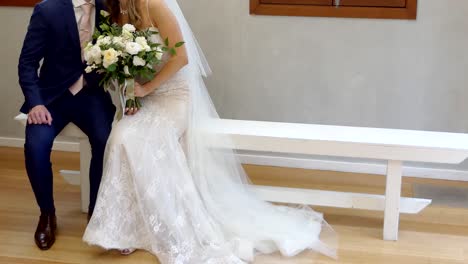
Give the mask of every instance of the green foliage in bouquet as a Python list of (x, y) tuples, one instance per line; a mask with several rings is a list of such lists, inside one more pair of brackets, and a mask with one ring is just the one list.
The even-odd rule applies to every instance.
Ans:
[(101, 83), (106, 89), (114, 89), (117, 84), (123, 89), (126, 100), (125, 107), (141, 107), (141, 104), (134, 94), (134, 82), (136, 78), (142, 78), (148, 80), (153, 79), (156, 73), (154, 66), (160, 63), (164, 53), (168, 53), (172, 55), (176, 55), (176, 48), (180, 47), (185, 43), (181, 42), (176, 43), (173, 47), (169, 47), (169, 40), (166, 38), (163, 43), (153, 42), (152, 35), (159, 33), (154, 29), (138, 30), (132, 25), (128, 24), (121, 26), (115, 23), (111, 23), (109, 13), (102, 11), (100, 23), (93, 36), (93, 41), (86, 46), (84, 52), (84, 57), (87, 64), (86, 72), (90, 72), (95, 71), (103, 75)]

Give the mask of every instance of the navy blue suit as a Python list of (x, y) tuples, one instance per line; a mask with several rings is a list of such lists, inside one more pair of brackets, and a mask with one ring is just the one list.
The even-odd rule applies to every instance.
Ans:
[[(42, 213), (51, 213), (55, 212), (53, 197), (53, 178), (50, 157), (52, 145), (55, 138), (66, 125), (71, 122), (75, 124), (88, 136), (92, 149), (92, 156), (90, 172), (90, 200), (89, 211), (93, 211), (102, 174), (103, 156), (105, 147), (111, 128), (115, 108), (112, 104), (110, 97), (99, 85), (100, 77), (94, 73), (88, 74), (84, 73), (85, 66), (81, 59), (81, 50), (78, 30), (72, 0), (44, 0), (35, 7), (32, 15), (19, 60), (18, 70), (19, 74), (19, 82), (26, 100), (20, 110), (24, 113), (28, 113), (34, 106), (43, 105), (50, 111), (53, 120), (50, 126), (46, 124), (39, 125), (31, 124), (26, 127), (25, 159), (27, 172), (37, 201)], [(69, 89), (83, 74), (86, 85), (78, 94), (72, 95)], [(101, 0), (96, 0), (96, 26), (99, 22), (99, 12), (104, 8)]]

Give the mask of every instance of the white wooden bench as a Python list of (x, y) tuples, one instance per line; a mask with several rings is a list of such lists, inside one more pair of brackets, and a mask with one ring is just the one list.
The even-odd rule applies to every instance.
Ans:
[[(261, 197), (267, 201), (347, 208), (351, 208), (384, 211), (384, 222), (383, 239), (388, 240), (398, 240), (399, 213), (417, 214), (432, 202), (428, 199), (408, 198), (401, 197), (402, 165), (403, 161), (456, 164), (460, 163), (468, 157), (468, 134), (418, 131), (356, 127), (333, 126), (289, 123), (267, 122), (222, 119), (211, 122), (206, 126), (206, 133), (224, 134), (232, 136), (236, 148), (240, 150), (298, 154), (331, 156), (376, 159), (388, 161), (385, 195), (378, 195), (290, 188), (266, 186), (255, 186), (256, 190)], [(87, 211), (89, 192), (89, 185), (87, 173), (89, 169), (90, 151), (89, 144), (85, 136), (76, 133), (76, 127), (68, 131), (68, 127), (61, 133), (81, 138), (80, 145), (81, 173), (64, 171), (60, 173), (67, 178), (77, 174), (81, 175), (81, 182), (67, 180), (73, 184), (81, 184), (82, 194), (82, 211)]]
[(456, 164), (460, 163), (468, 157), (468, 134), (418, 131), (406, 130), (335, 126), (289, 123), (267, 122), (222, 119), (215, 122), (210, 122), (207, 128), (207, 133), (224, 134), (232, 136), (236, 148), (240, 150), (255, 151), (347, 157), (387, 160), (386, 190), (385, 195), (379, 195), (300, 189), (265, 186), (255, 187), (263, 199), (274, 202), (281, 202), (336, 207), (375, 210), (384, 210), (384, 222), (383, 239), (388, 240), (398, 240), (399, 213), (415, 214), (419, 212), (431, 203), (429, 199), (401, 198), (402, 168), (403, 161)]

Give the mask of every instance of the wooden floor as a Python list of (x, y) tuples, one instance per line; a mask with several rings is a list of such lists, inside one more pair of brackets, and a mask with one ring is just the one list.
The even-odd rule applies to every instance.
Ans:
[[(138, 252), (125, 258), (114, 251), (107, 252), (84, 244), (81, 239), (86, 223), (86, 216), (80, 213), (80, 204), (79, 189), (65, 184), (57, 174), (57, 169), (78, 169), (79, 165), (78, 155), (74, 153), (57, 152), (53, 153), (55, 177), (55, 196), (59, 228), (59, 233), (54, 247), (48, 251), (39, 251), (32, 240), (38, 214), (34, 198), (24, 169), (22, 149), (0, 148), (0, 263), (42, 264), (77, 263), (157, 263), (157, 259), (148, 253)], [(328, 208), (316, 208), (324, 213), (328, 222), (332, 225), (339, 237), (339, 260), (334, 260), (321, 256), (315, 256), (311, 253), (305, 253), (293, 259), (283, 259), (277, 255), (258, 257), (255, 262), (268, 264), (281, 263), (296, 263), (300, 264), (313, 263), (347, 263), (392, 264), (396, 263), (421, 264), (463, 264), (468, 263), (468, 209), (435, 207), (431, 206), (419, 215), (403, 216), (400, 226), (400, 240), (396, 242), (387, 242), (381, 240), (382, 226), (382, 213)], [(331, 172), (251, 166), (246, 166), (247, 171), (255, 183), (290, 186), (313, 187), (317, 188), (375, 193), (383, 193), (384, 177)], [(404, 182), (403, 193), (408, 196), (412, 196), (412, 185), (419, 182), (427, 184), (438, 184), (468, 187), (466, 183), (449, 182), (406, 178)], [(288, 175), (287, 181), (283, 175)]]

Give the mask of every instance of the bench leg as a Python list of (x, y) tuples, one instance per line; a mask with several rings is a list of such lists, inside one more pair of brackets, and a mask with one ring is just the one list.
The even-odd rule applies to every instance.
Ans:
[(384, 225), (383, 236), (384, 240), (391, 240), (395, 241), (398, 240), (398, 232), (400, 208), (401, 185), (402, 183), (402, 161), (388, 161), (386, 180), (385, 208), (384, 215)]
[(90, 189), (89, 182), (89, 173), (91, 157), (91, 147), (89, 142), (87, 138), (81, 138), (80, 141), (80, 177), (81, 199), (81, 206), (82, 212), (86, 213), (88, 212), (89, 198)]

